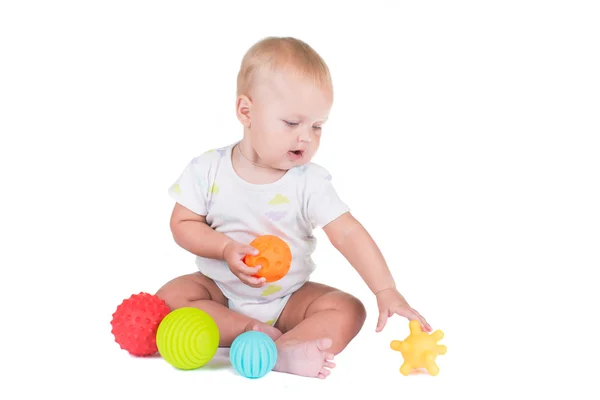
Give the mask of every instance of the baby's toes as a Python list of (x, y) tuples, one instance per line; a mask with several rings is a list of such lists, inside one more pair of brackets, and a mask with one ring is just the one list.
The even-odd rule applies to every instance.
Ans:
[(318, 375), (318, 378), (324, 379), (329, 376), (331, 372), (325, 368), (322, 368)]
[(327, 368), (335, 368), (336, 364), (332, 362), (325, 361), (324, 363), (324, 367)]

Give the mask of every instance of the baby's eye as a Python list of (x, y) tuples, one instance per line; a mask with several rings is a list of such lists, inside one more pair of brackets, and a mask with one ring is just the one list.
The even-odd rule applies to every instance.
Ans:
[(283, 121), (289, 126), (297, 126), (298, 124), (297, 122)]
[(321, 131), (322, 129), (322, 127), (320, 126), (313, 126), (313, 129), (316, 130)]

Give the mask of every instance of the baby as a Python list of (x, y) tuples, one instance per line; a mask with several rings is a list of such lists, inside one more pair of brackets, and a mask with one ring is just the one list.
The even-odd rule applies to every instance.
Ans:
[[(354, 296), (323, 284), (308, 281), (315, 267), (311, 257), (316, 245), (312, 231), (320, 226), (333, 245), (356, 270), (376, 297), (379, 313), (376, 331), (382, 331), (389, 317), (395, 314), (420, 322), (423, 330), (430, 332), (431, 328), (425, 319), (411, 307), (400, 293), (381, 253), (369, 234), (350, 212), (335, 190), (327, 170), (311, 161), (319, 147), (323, 128), (333, 103), (333, 88), (329, 70), (325, 62), (309, 45), (297, 39), (269, 37), (250, 47), (242, 62), (237, 81), (236, 115), (243, 127), (243, 138), (238, 142), (205, 153), (191, 160), (168, 192), (176, 200), (169, 225), (177, 244), (196, 256), (197, 272), (174, 278), (155, 293), (173, 309), (190, 306), (202, 309), (213, 317), (220, 331), (220, 346), (228, 347), (237, 336), (246, 331), (257, 330), (269, 335), (277, 344), (278, 358), (274, 370), (303, 376), (325, 378), (330, 374), (334, 356), (342, 351), (362, 328), (366, 317), (365, 306)], [(249, 243), (256, 237), (268, 234), (278, 236), (290, 246), (293, 257), (290, 271), (280, 280), (269, 284), (254, 276), (260, 267), (250, 268), (242, 261), (246, 254), (259, 254)]]

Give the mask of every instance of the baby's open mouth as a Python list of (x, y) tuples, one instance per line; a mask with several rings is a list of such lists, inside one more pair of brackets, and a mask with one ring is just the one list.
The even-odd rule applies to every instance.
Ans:
[(304, 151), (302, 150), (290, 150), (288, 153), (290, 158), (295, 161), (296, 161), (300, 160), (303, 156)]

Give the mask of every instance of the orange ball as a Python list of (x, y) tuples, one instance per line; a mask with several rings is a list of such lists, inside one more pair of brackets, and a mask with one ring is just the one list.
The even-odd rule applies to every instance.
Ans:
[(265, 277), (267, 282), (272, 282), (282, 279), (288, 272), (291, 265), (292, 255), (288, 244), (278, 237), (271, 235), (262, 235), (253, 240), (249, 245), (259, 250), (259, 254), (255, 256), (253, 255), (246, 255), (244, 261), (248, 266), (253, 267), (260, 265), (261, 269), (254, 276), (258, 278)]

